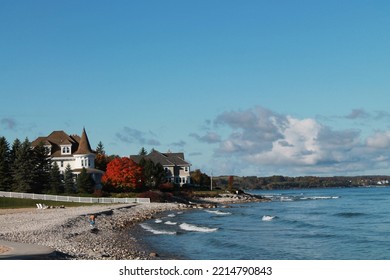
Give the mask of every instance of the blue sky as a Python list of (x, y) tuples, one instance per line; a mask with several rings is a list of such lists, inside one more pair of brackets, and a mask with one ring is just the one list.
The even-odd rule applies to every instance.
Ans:
[(193, 169), (199, 168), (205, 173), (217, 175), (246, 175), (267, 176), (277, 174), (291, 176), (314, 175), (324, 176), (331, 175), (390, 174), (390, 55), (390, 3), (386, 1), (202, 1), (38, 1), (0, 1), (0, 135), (5, 136), (11, 144), (15, 138), (33, 140), (37, 137), (47, 135), (54, 130), (63, 130), (70, 134), (79, 134), (85, 126), (93, 148), (101, 140), (108, 154), (128, 155), (138, 153), (141, 147), (166, 151), (184, 152)]

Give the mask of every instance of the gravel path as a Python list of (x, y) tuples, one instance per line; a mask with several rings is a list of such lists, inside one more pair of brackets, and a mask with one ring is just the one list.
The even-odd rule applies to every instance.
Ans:
[[(9, 210), (0, 212), (0, 239), (17, 242), (28, 243), (47, 246), (53, 248), (58, 252), (54, 259), (89, 259), (93, 260), (100, 259), (150, 259), (150, 252), (145, 252), (139, 245), (135, 237), (130, 235), (128, 230), (131, 226), (144, 220), (152, 218), (154, 214), (164, 211), (186, 208), (185, 205), (173, 203), (149, 203), (151, 204), (93, 206), (49, 209)], [(89, 214), (95, 214), (98, 231), (93, 233), (88, 221)]]

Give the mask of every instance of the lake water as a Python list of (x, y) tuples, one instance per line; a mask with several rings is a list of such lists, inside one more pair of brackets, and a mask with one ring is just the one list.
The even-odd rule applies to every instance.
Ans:
[(272, 199), (272, 202), (262, 203), (234, 204), (229, 208), (167, 212), (158, 218), (141, 223), (143, 239), (153, 247), (161, 256), (173, 256), (180, 259), (197, 260), (252, 260), (256, 259), (287, 260), (376, 260), (390, 259), (390, 188), (369, 187), (371, 188), (343, 188), (273, 191), (251, 191), (251, 193), (264, 195)]

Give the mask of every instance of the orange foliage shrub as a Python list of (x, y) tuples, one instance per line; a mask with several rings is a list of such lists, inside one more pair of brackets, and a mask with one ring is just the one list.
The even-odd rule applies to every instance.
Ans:
[(142, 186), (143, 182), (142, 175), (142, 168), (134, 162), (134, 161), (127, 157), (120, 158), (116, 158), (110, 162), (107, 166), (107, 170), (102, 178), (102, 182), (105, 184), (109, 184), (115, 188), (120, 188), (130, 190), (134, 190)]

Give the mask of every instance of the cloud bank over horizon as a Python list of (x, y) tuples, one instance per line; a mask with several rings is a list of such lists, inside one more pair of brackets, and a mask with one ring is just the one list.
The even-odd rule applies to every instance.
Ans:
[[(214, 145), (213, 154), (213, 164), (216, 171), (221, 174), (239, 174), (260, 176), (278, 174), (290, 176), (303, 175), (352, 175), (382, 172), (390, 167), (390, 129), (382, 131), (376, 130), (365, 136), (361, 128), (351, 127), (353, 128), (338, 129), (323, 123), (314, 118), (299, 118), (294, 116), (280, 114), (265, 108), (259, 106), (245, 110), (223, 112), (214, 119), (212, 131), (210, 129), (202, 135), (196, 134), (190, 135), (200, 142)], [(355, 109), (350, 114), (340, 117), (346, 120), (361, 121), (389, 117), (381, 111), (371, 114), (362, 109)], [(223, 130), (228, 133), (219, 133)]]

